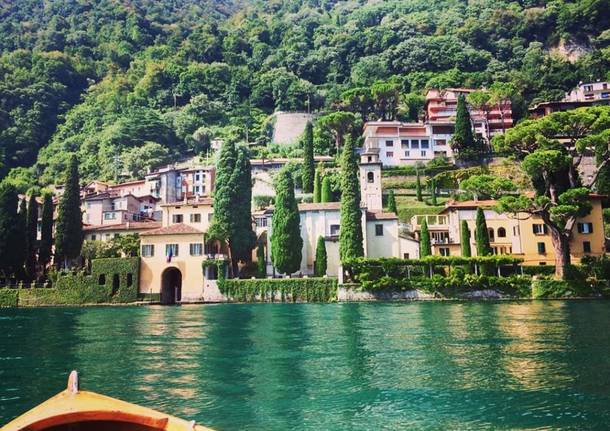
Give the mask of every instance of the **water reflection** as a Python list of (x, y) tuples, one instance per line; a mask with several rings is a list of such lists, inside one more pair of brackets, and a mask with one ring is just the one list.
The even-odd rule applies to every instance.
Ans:
[(383, 304), (280, 304), (67, 309), (0, 310), (0, 421), (4, 422), (62, 389), (69, 369), (79, 368), (86, 388), (197, 420), (220, 430), (250, 430), (509, 429), (604, 429), (610, 418), (610, 302), (549, 302), (481, 303), (467, 302)]

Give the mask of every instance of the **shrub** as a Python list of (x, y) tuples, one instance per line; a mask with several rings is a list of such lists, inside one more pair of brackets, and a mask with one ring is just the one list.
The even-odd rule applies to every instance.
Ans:
[(18, 306), (18, 295), (19, 291), (16, 289), (2, 288), (0, 291), (0, 308), (5, 307), (14, 307)]
[(276, 301), (285, 302), (327, 302), (336, 300), (337, 296), (337, 280), (332, 278), (296, 278), (294, 279), (250, 279), (246, 280), (232, 279), (226, 279), (219, 282), (219, 289), (230, 301), (245, 302), (272, 302)]

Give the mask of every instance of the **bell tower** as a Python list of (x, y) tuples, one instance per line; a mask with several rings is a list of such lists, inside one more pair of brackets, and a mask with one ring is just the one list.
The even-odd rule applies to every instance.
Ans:
[(382, 201), (381, 170), (382, 164), (379, 158), (378, 152), (373, 149), (366, 149), (361, 153), (360, 166), (360, 178), (361, 200), (369, 211), (383, 211)]

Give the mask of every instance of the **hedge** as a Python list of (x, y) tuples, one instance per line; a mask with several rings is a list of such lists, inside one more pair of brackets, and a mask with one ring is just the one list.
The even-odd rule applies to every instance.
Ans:
[(337, 296), (337, 280), (333, 278), (296, 278), (292, 279), (231, 279), (219, 280), (219, 291), (231, 301), (244, 302), (327, 302), (336, 300)]
[(0, 290), (0, 307), (14, 307), (18, 306), (18, 290), (16, 289), (4, 288)]

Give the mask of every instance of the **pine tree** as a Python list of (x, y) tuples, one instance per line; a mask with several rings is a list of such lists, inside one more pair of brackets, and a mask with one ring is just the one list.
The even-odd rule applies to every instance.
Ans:
[(291, 274), (295, 272), (300, 268), (302, 257), (302, 251), (303, 241), (300, 234), (300, 217), (296, 200), (294, 194), (294, 184), (292, 176), (288, 169), (282, 169), (279, 174), (276, 180), (276, 192), (275, 207), (272, 219), (271, 250), (271, 256), (274, 267), (281, 273), (287, 274)]
[(314, 188), (314, 178), (315, 174), (314, 157), (313, 127), (310, 121), (308, 122), (305, 129), (302, 142), (304, 153), (304, 159), (302, 169), (302, 175), (303, 193), (312, 193)]
[(229, 215), (230, 221), (229, 246), (231, 250), (231, 256), (233, 267), (233, 274), (237, 274), (239, 261), (249, 262), (251, 259), (252, 251), (256, 244), (256, 235), (252, 228), (251, 206), (252, 196), (252, 188), (251, 167), (248, 149), (240, 146), (237, 150), (237, 160), (230, 181), (234, 191), (231, 205), (232, 209)]
[(26, 230), (27, 234), (26, 241), (26, 263), (25, 265), (26, 273), (29, 279), (34, 279), (36, 275), (37, 241), (38, 213), (38, 204), (35, 193), (31, 192), (27, 208), (27, 223)]
[(315, 172), (314, 178), (313, 193), (313, 203), (317, 203), (321, 202), (321, 185), (322, 171), (321, 167), (318, 167)]
[(319, 236), (317, 242), (316, 248), (316, 252), (314, 264), (314, 275), (318, 277), (322, 277), (326, 275), (327, 267), (327, 253), (325, 244), (325, 240), (323, 236)]
[(487, 256), (492, 254), (492, 250), (490, 245), (488, 229), (486, 223), (486, 221), (483, 209), (479, 207), (476, 214), (475, 240), (476, 242), (477, 256)]
[(462, 219), (460, 232), (461, 240), (461, 253), (462, 257), (471, 257), (470, 233), (467, 221)]
[(394, 190), (390, 189), (388, 196), (387, 206), (389, 212), (397, 213), (397, 210), (395, 197)]
[(421, 225), (420, 238), (420, 258), (432, 255), (431, 240), (427, 222), (425, 218)]
[(80, 192), (78, 166), (78, 159), (74, 154), (70, 160), (64, 192), (60, 201), (59, 206), (55, 239), (55, 255), (57, 264), (63, 263), (66, 268), (72, 259), (76, 259), (80, 254), (83, 240), (81, 206), (80, 208)]
[(464, 95), (458, 96), (456, 111), (455, 129), (451, 144), (452, 149), (457, 152), (457, 157), (463, 159), (471, 158), (476, 149), (476, 142), (473, 134), (471, 118), (467, 106)]
[(22, 241), (18, 227), (19, 223), (19, 218), (17, 213), (18, 203), (18, 196), (15, 187), (11, 184), (4, 182), (0, 184), (0, 270), (6, 278), (16, 274), (19, 267), (19, 257), (14, 249), (15, 245)]
[(256, 256), (257, 254), (257, 278), (261, 278), (261, 279), (266, 277), (266, 264), (264, 244), (261, 242), (258, 243), (257, 251)]
[(51, 193), (45, 193), (43, 197), (43, 202), (41, 222), (41, 237), (39, 251), (39, 264), (44, 271), (51, 260), (53, 240), (53, 199)]
[(431, 178), (430, 181), (430, 186), (431, 200), (431, 204), (435, 206), (439, 203), (437, 203), (436, 186), (434, 178)]
[(349, 135), (345, 142), (341, 158), (341, 198), (340, 225), (339, 246), (341, 263), (351, 258), (360, 257), (364, 255), (363, 244), (362, 221), (362, 214), (360, 206), (361, 198), (360, 192), (358, 160), (355, 151), (353, 140)]
[(419, 170), (417, 170), (416, 173), (416, 196), (418, 201), (421, 202), (423, 201), (422, 190), (421, 186), (421, 182)]
[(333, 197), (331, 188), (331, 184), (329, 176), (325, 176), (322, 181), (322, 183), (321, 202), (325, 203), (326, 202), (331, 202), (333, 201)]

